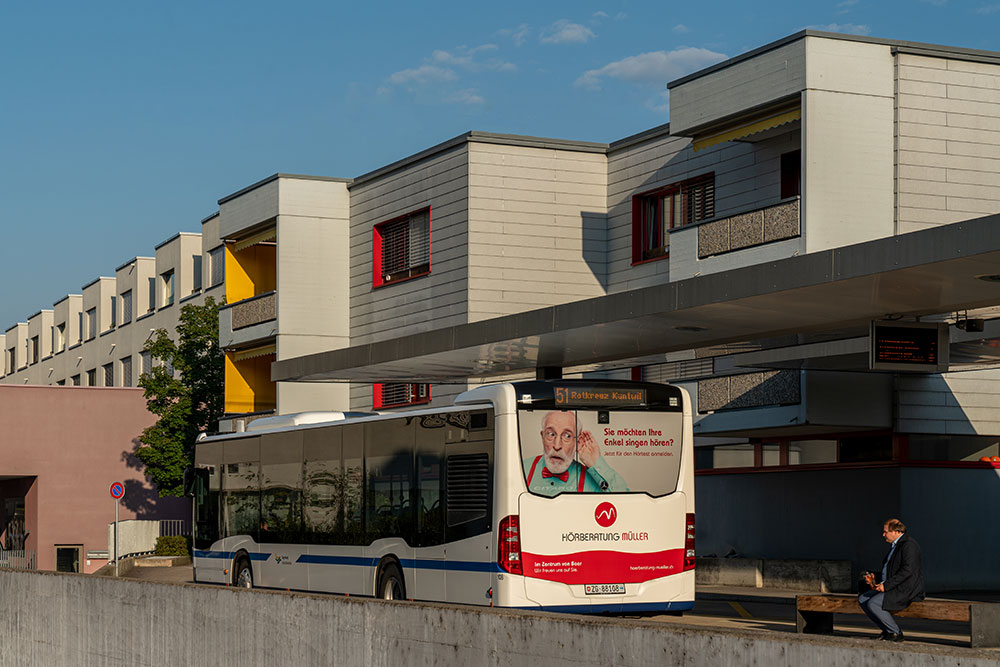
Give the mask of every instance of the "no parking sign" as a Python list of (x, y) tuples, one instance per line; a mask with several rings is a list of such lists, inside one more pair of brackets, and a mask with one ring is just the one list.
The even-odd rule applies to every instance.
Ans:
[(116, 500), (121, 500), (125, 493), (124, 485), (120, 482), (113, 482), (110, 487), (110, 495)]

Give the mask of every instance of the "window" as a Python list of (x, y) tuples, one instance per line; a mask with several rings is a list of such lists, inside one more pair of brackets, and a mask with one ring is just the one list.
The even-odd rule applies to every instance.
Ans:
[(82, 375), (79, 374), (72, 376), (71, 380), (72, 386), (80, 386), (81, 384), (81, 376)]
[(801, 160), (801, 151), (797, 150), (788, 153), (782, 154), (780, 158), (780, 197), (783, 199), (798, 196), (800, 192)]
[(133, 386), (132, 377), (132, 360), (131, 356), (121, 358), (120, 362), (121, 370), (121, 386), (125, 387), (129, 387)]
[(90, 369), (86, 371), (87, 382), (87, 386), (90, 387), (96, 386), (96, 369)]
[(142, 351), (140, 354), (140, 374), (147, 374), (151, 372), (152, 368), (152, 359), (150, 351)]
[(102, 386), (109, 387), (114, 387), (114, 363), (104, 364), (103, 367), (104, 385)]
[(162, 307), (166, 307), (171, 306), (174, 302), (174, 297), (175, 293), (174, 288), (174, 273), (173, 269), (161, 274), (161, 279), (163, 299)]
[(671, 229), (714, 217), (715, 192), (714, 172), (681, 182), (673, 184), (665, 188), (633, 197), (633, 264), (667, 256), (669, 252), (669, 233)]
[(29, 364), (34, 364), (39, 362), (39, 336), (36, 335), (28, 340), (28, 354)]
[(401, 383), (380, 383), (373, 386), (374, 395), (372, 408), (376, 409), (428, 403), (431, 399), (431, 390), (429, 384)]
[(92, 308), (86, 311), (87, 321), (87, 340), (90, 340), (96, 337), (97, 333), (97, 317), (96, 308)]
[(57, 386), (65, 386), (66, 382), (66, 380), (65, 379), (61, 379), (56, 382)]
[(77, 314), (78, 316), (78, 330), (77, 343), (81, 343), (83, 341), (84, 323), (84, 314), (82, 311)]
[(53, 353), (56, 353), (64, 351), (66, 346), (66, 323), (59, 323), (53, 329)]
[(209, 251), (210, 277), (210, 287), (214, 287), (223, 283), (225, 278), (224, 267), (224, 247), (220, 246)]
[(7, 350), (7, 354), (6, 373), (13, 373), (16, 369), (16, 352), (15, 348), (8, 348)]
[(124, 325), (130, 323), (133, 317), (132, 304), (132, 290), (127, 290), (121, 294), (121, 308), (122, 314), (121, 323)]
[(148, 280), (148, 312), (154, 311), (156, 306), (156, 279), (151, 277)]
[(200, 291), (202, 286), (202, 255), (192, 255), (193, 274), (192, 279), (192, 293), (196, 293)]
[(430, 208), (376, 225), (374, 229), (373, 286), (377, 287), (430, 273)]

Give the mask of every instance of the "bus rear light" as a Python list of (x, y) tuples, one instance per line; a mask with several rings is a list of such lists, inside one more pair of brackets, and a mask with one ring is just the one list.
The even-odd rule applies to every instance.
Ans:
[(506, 572), (519, 575), (523, 574), (521, 559), (521, 549), (519, 533), (519, 515), (510, 515), (501, 520), (499, 528), (498, 549), (498, 565)]
[(685, 546), (683, 571), (693, 570), (695, 566), (695, 517), (694, 513), (687, 513), (685, 523)]

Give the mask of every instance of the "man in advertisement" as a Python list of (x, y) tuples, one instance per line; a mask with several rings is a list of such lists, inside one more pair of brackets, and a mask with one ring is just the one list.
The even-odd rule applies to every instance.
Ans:
[(551, 411), (542, 419), (540, 432), (543, 454), (522, 460), (529, 490), (540, 495), (554, 496), (564, 492), (625, 492), (629, 490), (621, 476), (606, 462), (596, 441), (589, 431), (582, 430), (574, 412), (568, 411)]

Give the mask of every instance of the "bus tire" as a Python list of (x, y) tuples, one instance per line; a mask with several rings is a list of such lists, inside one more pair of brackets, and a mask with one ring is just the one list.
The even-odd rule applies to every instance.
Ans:
[(253, 588), (253, 576), (250, 562), (244, 555), (237, 559), (233, 572), (233, 586), (237, 587), (250, 589)]
[(390, 560), (383, 564), (380, 570), (377, 578), (376, 597), (387, 600), (405, 600), (406, 598), (404, 578), (400, 567), (396, 561)]

